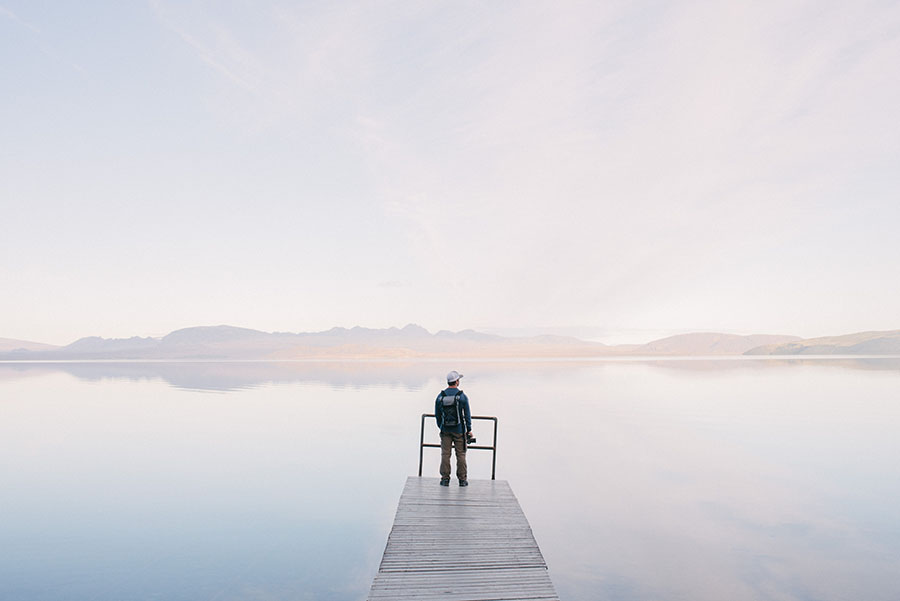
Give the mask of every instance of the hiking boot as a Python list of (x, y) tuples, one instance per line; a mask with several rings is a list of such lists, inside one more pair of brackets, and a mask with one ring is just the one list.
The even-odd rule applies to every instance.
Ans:
[(449, 486), (449, 478), (445, 479), (441, 479), (440, 484), (442, 486)]
[(459, 482), (459, 486), (462, 487), (468, 486), (469, 484), (467, 480), (460, 480)]

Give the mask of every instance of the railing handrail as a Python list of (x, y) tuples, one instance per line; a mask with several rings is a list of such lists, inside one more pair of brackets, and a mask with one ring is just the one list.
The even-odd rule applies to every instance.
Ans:
[[(497, 417), (491, 416), (471, 416), (471, 420), (490, 420), (494, 422), (493, 433), (493, 441), (491, 446), (479, 445), (466, 445), (466, 449), (483, 450), (492, 450), (492, 468), (491, 479), (495, 480), (496, 462), (497, 436), (497, 429), (498, 421)], [(441, 444), (427, 443), (424, 442), (425, 419), (430, 417), (434, 418), (436, 414), (422, 414), (421, 418), (420, 441), (419, 457), (418, 476), (422, 476), (423, 459), (424, 447), (441, 448)]]

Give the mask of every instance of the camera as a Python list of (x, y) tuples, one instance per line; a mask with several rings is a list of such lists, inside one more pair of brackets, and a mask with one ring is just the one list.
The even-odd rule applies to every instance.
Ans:
[(466, 439), (466, 443), (472, 445), (470, 444), (475, 444), (477, 441), (475, 436), (467, 434)]

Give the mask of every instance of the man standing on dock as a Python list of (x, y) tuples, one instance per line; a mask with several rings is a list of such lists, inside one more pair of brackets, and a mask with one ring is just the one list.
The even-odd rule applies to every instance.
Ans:
[(459, 387), (459, 380), (464, 376), (454, 370), (447, 374), (448, 387), (439, 394), (435, 402), (435, 413), (437, 424), (440, 429), (441, 449), (440, 482), (441, 486), (449, 486), (451, 468), (450, 464), (451, 446), (455, 449), (457, 467), (456, 471), (460, 486), (468, 486), (467, 476), (466, 447), (467, 441), (471, 436), (471, 415), (467, 396)]

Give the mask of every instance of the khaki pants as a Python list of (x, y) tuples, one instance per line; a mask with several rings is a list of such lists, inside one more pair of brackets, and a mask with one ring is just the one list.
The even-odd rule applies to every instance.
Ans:
[(454, 433), (441, 431), (440, 435), (441, 445), (441, 457), (440, 474), (442, 479), (449, 479), (451, 471), (450, 460), (451, 450), (451, 446), (455, 448), (457, 464), (456, 471), (459, 480), (467, 480), (466, 446), (465, 435), (461, 433)]

